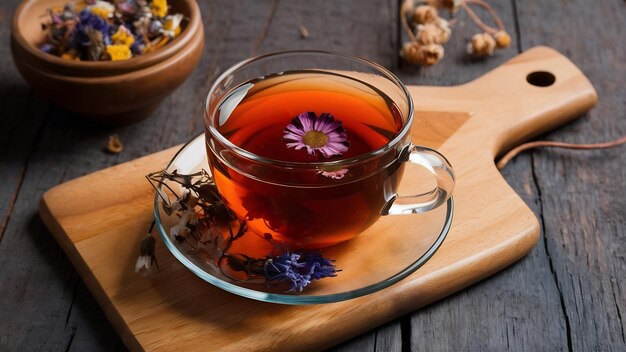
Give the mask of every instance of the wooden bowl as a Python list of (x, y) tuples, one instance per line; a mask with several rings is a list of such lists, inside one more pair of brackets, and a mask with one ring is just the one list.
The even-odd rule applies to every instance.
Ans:
[(204, 32), (199, 8), (194, 0), (169, 0), (173, 12), (182, 14), (189, 20), (184, 26), (180, 35), (170, 43), (153, 52), (123, 61), (109, 61), (93, 62), (65, 60), (38, 50), (45, 36), (40, 24), (46, 21), (46, 10), (51, 7), (65, 4), (70, 0), (27, 0), (22, 3), (15, 12), (12, 25), (11, 42), (12, 56), (19, 71), (27, 82), (38, 92), (52, 102), (68, 110), (76, 112), (89, 119), (112, 125), (124, 125), (144, 119), (158, 106), (160, 102), (188, 77), (199, 62), (204, 47)]

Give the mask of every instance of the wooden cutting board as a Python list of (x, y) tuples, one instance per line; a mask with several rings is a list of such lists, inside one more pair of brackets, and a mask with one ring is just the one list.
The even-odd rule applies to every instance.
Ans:
[[(529, 252), (539, 237), (539, 224), (532, 212), (502, 178), (494, 164), (495, 157), (525, 140), (572, 120), (592, 107), (596, 101), (596, 93), (586, 77), (565, 57), (547, 47), (538, 47), (527, 51), (473, 82), (453, 87), (409, 87), (416, 106), (416, 118), (412, 134), (415, 143), (437, 148), (449, 158), (456, 171), (455, 216), (451, 230), (444, 244), (428, 263), (400, 283), (373, 294), (344, 302), (312, 306), (289, 306), (259, 302), (239, 297), (216, 288), (198, 278), (182, 266), (159, 242), (157, 249), (161, 273), (147, 279), (134, 275), (134, 264), (138, 254), (138, 245), (152, 219), (153, 190), (143, 176), (165, 166), (179, 146), (79, 178), (55, 187), (44, 194), (40, 207), (41, 217), (66, 252), (83, 279), (128, 347), (133, 351), (208, 350), (242, 351), (265, 350), (312, 350), (326, 348), (453, 293), (491, 275), (516, 261)], [(408, 169), (404, 179), (411, 177)]]

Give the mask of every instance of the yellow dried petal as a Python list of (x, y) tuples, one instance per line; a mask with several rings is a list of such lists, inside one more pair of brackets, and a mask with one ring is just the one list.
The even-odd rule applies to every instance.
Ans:
[(98, 16), (106, 20), (107, 19), (111, 16), (111, 11), (108, 10), (108, 9), (100, 7), (91, 7), (90, 10), (93, 14)]
[(152, 4), (151, 5), (151, 11), (154, 16), (159, 17), (165, 17), (167, 14), (167, 0), (153, 0)]
[(70, 52), (63, 53), (61, 56), (62, 59), (78, 61), (80, 61), (81, 60), (77, 57), (75, 52), (70, 51)]
[(112, 61), (125, 60), (132, 58), (132, 54), (130, 48), (125, 45), (121, 45), (117, 44), (119, 45), (109, 45), (105, 48), (110, 57)]
[(129, 47), (134, 43), (135, 39), (131, 32), (123, 26), (120, 26), (115, 34), (112, 35), (111, 38), (114, 44), (124, 45)]
[(170, 39), (166, 36), (163, 36), (154, 46), (155, 49), (164, 46), (169, 40)]

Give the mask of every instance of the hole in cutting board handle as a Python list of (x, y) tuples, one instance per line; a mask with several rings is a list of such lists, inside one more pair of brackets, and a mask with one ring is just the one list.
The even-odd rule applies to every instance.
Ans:
[(552, 73), (544, 71), (536, 71), (527, 75), (526, 79), (528, 83), (535, 86), (542, 87), (547, 87), (552, 85), (556, 81), (556, 77)]

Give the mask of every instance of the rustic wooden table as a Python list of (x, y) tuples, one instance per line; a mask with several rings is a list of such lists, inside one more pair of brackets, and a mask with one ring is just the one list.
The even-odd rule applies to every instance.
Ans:
[[(395, 71), (406, 84), (435, 85), (454, 85), (476, 78), (519, 52), (538, 44), (547, 44), (567, 55), (589, 78), (599, 93), (599, 105), (579, 120), (548, 135), (547, 139), (582, 143), (610, 140), (626, 134), (626, 93), (621, 85), (626, 78), (626, 5), (622, 0), (492, 1), (513, 37), (512, 47), (487, 60), (471, 60), (464, 55), (466, 40), (478, 30), (463, 15), (446, 50), (446, 56), (440, 64), (428, 69), (407, 68), (396, 57), (401, 45), (397, 0), (289, 1), (200, 1), (206, 32), (206, 51), (196, 72), (162, 104), (150, 119), (132, 126), (113, 129), (89, 124), (39, 98), (20, 76), (11, 59), (9, 43), (11, 16), (20, 0), (4, 0), (0, 5), (0, 295), (0, 351), (109, 351), (126, 349), (62, 251), (37, 216), (37, 204), (44, 191), (67, 180), (183, 142), (202, 130), (202, 101), (216, 76), (235, 62), (258, 53), (288, 49), (311, 48), (342, 51), (371, 59)], [(542, 239), (529, 256), (490, 279), (432, 305), (337, 346), (337, 351), (447, 351), (468, 350), (593, 351), (626, 350), (626, 329), (622, 315), (626, 313), (626, 152), (624, 147), (602, 151), (539, 150), (518, 156), (502, 173), (537, 215), (542, 225)], [(124, 152), (115, 156), (103, 151), (111, 133), (117, 133), (125, 143)], [(305, 39), (300, 38), (298, 26), (304, 25), (311, 35)]]

